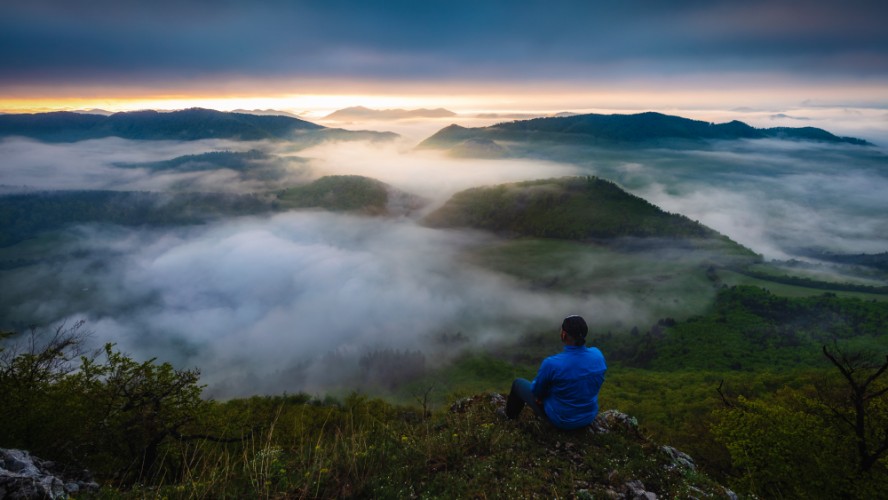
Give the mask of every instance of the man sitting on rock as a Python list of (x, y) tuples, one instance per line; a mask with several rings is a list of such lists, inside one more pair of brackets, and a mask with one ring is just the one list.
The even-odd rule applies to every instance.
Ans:
[(585, 339), (589, 329), (581, 316), (569, 316), (563, 320), (560, 335), (565, 348), (562, 352), (544, 359), (533, 382), (520, 378), (513, 382), (506, 406), (505, 412), (508, 419), (516, 419), (526, 403), (539, 416), (561, 429), (577, 429), (588, 425), (594, 421), (598, 412), (598, 393), (604, 381), (607, 368), (601, 351), (594, 347), (585, 347)]

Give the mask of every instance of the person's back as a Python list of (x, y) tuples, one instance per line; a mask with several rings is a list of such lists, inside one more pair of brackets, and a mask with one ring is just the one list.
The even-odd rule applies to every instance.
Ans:
[(602, 354), (599, 349), (592, 347), (566, 345), (562, 353), (550, 357), (544, 360), (537, 375), (532, 384), (531, 389), (535, 396), (543, 401), (544, 411), (552, 423), (558, 427), (568, 429), (581, 427), (590, 424), (595, 418), (598, 411), (598, 394), (604, 381), (607, 368)]
[(526, 403), (539, 416), (548, 420), (556, 426), (565, 429), (576, 429), (587, 425), (594, 421), (598, 411), (598, 394), (604, 381), (607, 368), (603, 355), (599, 349), (592, 347), (585, 347), (585, 339), (588, 329), (584, 320), (578, 316), (570, 316), (563, 321), (561, 331), (561, 339), (564, 344), (564, 350), (560, 353), (546, 358), (542, 363), (536, 377), (532, 382), (519, 378), (514, 381), (507, 401), (506, 414), (508, 418), (516, 418)]

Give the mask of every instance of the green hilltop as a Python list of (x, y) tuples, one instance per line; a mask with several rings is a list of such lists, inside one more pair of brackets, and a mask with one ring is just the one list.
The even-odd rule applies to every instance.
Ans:
[(336, 175), (323, 177), (309, 184), (290, 188), (278, 194), (278, 202), (285, 208), (321, 208), (333, 211), (360, 211), (369, 213), (380, 214), (386, 213), (392, 188), (383, 182), (371, 178), (354, 175)]
[(613, 183), (596, 177), (566, 177), (562, 178), (530, 181), (475, 188), (457, 193), (439, 209), (426, 217), (426, 223), (434, 227), (467, 227), (485, 230), (509, 236), (536, 237), (583, 241), (622, 238), (664, 238), (690, 241), (695, 240), (717, 242), (753, 257), (753, 253), (713, 230), (682, 215), (668, 213), (643, 199), (628, 193)]

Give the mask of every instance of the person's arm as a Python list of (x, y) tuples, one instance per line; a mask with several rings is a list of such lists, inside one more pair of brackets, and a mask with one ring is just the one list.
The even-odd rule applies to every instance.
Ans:
[(550, 371), (548, 365), (547, 360), (544, 360), (540, 367), (536, 377), (534, 379), (531, 386), (531, 390), (535, 397), (538, 405), (542, 406), (544, 400), (548, 393), (550, 382)]

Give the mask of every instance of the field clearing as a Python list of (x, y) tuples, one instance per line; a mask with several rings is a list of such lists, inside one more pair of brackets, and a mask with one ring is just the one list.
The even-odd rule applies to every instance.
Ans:
[(777, 295), (788, 297), (806, 297), (820, 295), (826, 293), (833, 293), (837, 296), (851, 298), (857, 298), (863, 300), (872, 300), (888, 302), (888, 295), (846, 291), (817, 289), (778, 283), (757, 278), (750, 277), (733, 271), (725, 270), (719, 270), (718, 274), (724, 284), (730, 286), (745, 285), (761, 287)]

